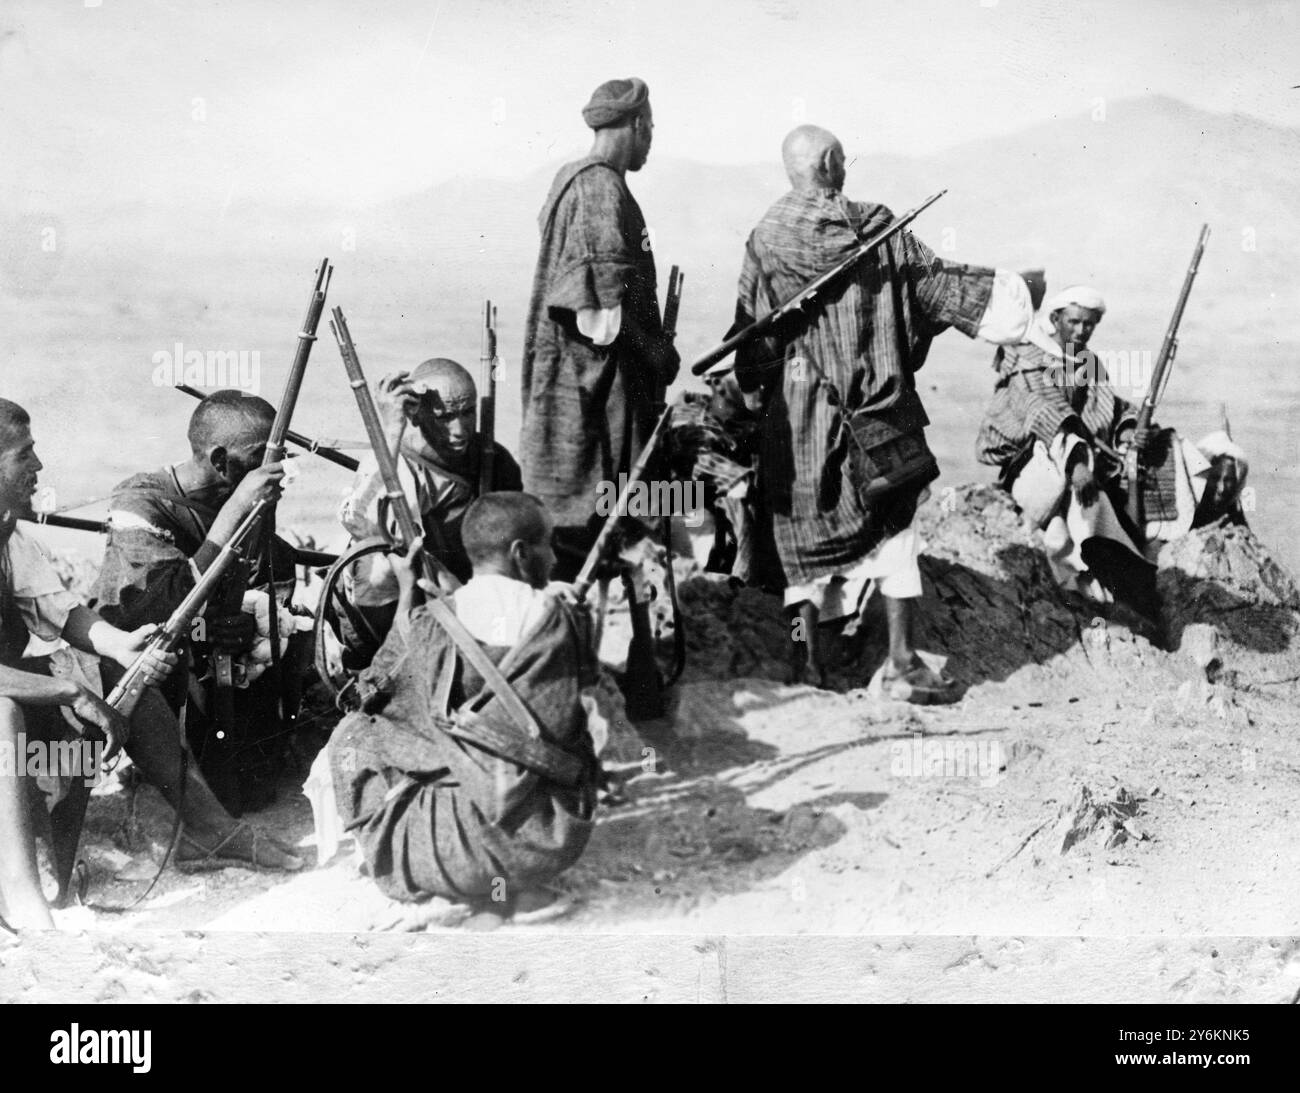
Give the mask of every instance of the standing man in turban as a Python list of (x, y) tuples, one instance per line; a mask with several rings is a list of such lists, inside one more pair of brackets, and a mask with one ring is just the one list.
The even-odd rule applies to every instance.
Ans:
[[(793, 675), (819, 684), (824, 678), (815, 643), (818, 624), (855, 615), (877, 581), (887, 606), (890, 654), (882, 675), (889, 697), (921, 703), (956, 700), (952, 682), (926, 665), (914, 651), (911, 634), (911, 603), (921, 595), (918, 537), (911, 527), (915, 511), (939, 469), (924, 442), (925, 415), (913, 376), (924, 363), (933, 337), (949, 327), (999, 343), (1020, 341), (1033, 314), (1032, 296), (1025, 279), (1015, 273), (943, 261), (905, 230), (861, 260), (798, 317), (738, 351), (734, 373), (747, 402), (760, 413), (758, 493), (785, 574), (785, 604), (792, 613)], [(804, 125), (787, 134), (781, 152), (792, 189), (770, 208), (748, 239), (738, 290), (737, 327), (748, 324), (828, 270), (895, 218), (883, 205), (851, 201), (844, 196), (845, 156), (838, 138), (820, 127)]]
[[(663, 332), (649, 230), (624, 177), (644, 166), (651, 148), (653, 123), (647, 85), (638, 78), (608, 81), (597, 88), (583, 111), (584, 122), (595, 132), (590, 154), (560, 169), (539, 215), (541, 242), (528, 314), (522, 362), (522, 407), (521, 463), (524, 469), (524, 489), (544, 502), (555, 520), (556, 579), (576, 578), (603, 522), (596, 509), (602, 483), (618, 483), (620, 473), (630, 472), (653, 428), (656, 391), (670, 385), (677, 373), (680, 358)], [(662, 712), (656, 686), (639, 680), (653, 669), (639, 656), (629, 667), (625, 686), (644, 691), (643, 703), (628, 692), (629, 714), (651, 718)], [(649, 633), (649, 591), (634, 575), (624, 572), (635, 631)]]
[(644, 217), (624, 178), (644, 166), (650, 150), (653, 124), (646, 83), (635, 78), (602, 83), (582, 112), (595, 137), (589, 155), (560, 169), (539, 216), (541, 244), (527, 321), (522, 369), (523, 422), (521, 452), (525, 490), (541, 499), (554, 516), (558, 579), (570, 580), (576, 576), (601, 524), (595, 508), (600, 485), (630, 470), (652, 428), (655, 389), (673, 382), (680, 358), (662, 332), (654, 261)]
[[(1000, 485), (1009, 490), (1030, 524), (1041, 532), (1049, 565), (1062, 589), (1095, 605), (1108, 605), (1117, 600), (1151, 621), (1156, 615), (1154, 556), (1161, 543), (1224, 515), (1243, 523), (1238, 497), (1248, 468), (1244, 454), (1224, 432), (1212, 433), (1195, 445), (1157, 427), (1138, 431), (1136, 407), (1117, 394), (1111, 376), (1088, 344), (1107, 307), (1098, 290), (1075, 284), (1050, 297), (1022, 344), (1000, 347), (993, 361), (998, 379), (977, 440), (977, 458), (1000, 469)], [(1121, 481), (1122, 451), (1133, 443), (1143, 455), (1145, 520), (1140, 528), (1131, 518)]]

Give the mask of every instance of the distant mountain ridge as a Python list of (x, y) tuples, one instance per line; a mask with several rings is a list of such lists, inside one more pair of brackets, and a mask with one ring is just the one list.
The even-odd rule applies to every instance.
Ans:
[[(186, 209), (125, 205), (8, 220), (0, 234), (0, 319), (8, 336), (0, 361), (0, 394), (25, 403), (42, 422), (78, 420), (89, 404), (101, 417), (84, 444), (97, 461), (90, 469), (75, 451), (43, 450), (52, 483), (81, 482), (87, 495), (102, 494), (127, 472), (171, 458), (191, 407), (181, 396), (152, 388), (153, 356), (180, 341), (189, 349), (260, 352), (264, 393), (275, 398), (289, 361), (315, 265), (326, 254), (337, 264), (329, 304), (344, 306), (367, 374), (373, 378), (436, 354), (476, 360), (482, 298), (497, 302), (506, 379), (499, 385), (499, 437), (512, 445), (520, 417), (517, 369), (537, 246), (536, 217), (558, 163), (516, 179), (457, 179), (369, 208), (286, 206), (235, 197), (226, 208)], [(1018, 269), (1045, 266), (1050, 289), (1086, 280), (1103, 292), (1110, 308), (1094, 342), (1100, 350), (1155, 352), (1203, 220), (1213, 234), (1181, 333), (1180, 356), (1161, 415), (1195, 436), (1217, 425), (1219, 401), (1228, 401), (1237, 436), (1252, 454), (1260, 533), (1300, 570), (1300, 512), (1289, 502), (1300, 467), (1300, 384), (1296, 371), (1296, 316), (1300, 311), (1300, 131), (1243, 117), (1215, 115), (1159, 97), (1107, 102), (1104, 121), (1085, 113), (921, 157), (850, 155), (849, 196), (885, 202), (898, 213), (942, 187), (950, 192), (914, 224), (917, 234), (946, 258)], [(629, 179), (650, 225), (662, 280), (673, 262), (687, 275), (677, 344), (688, 360), (718, 340), (731, 321), (744, 239), (770, 203), (786, 189), (774, 130), (770, 163), (735, 166), (681, 161), (666, 155), (672, 135), (664, 131), (646, 168)], [(919, 379), (945, 484), (990, 477), (973, 459), (973, 441), (992, 386), (991, 347), (951, 334), (939, 338)], [(361, 432), (327, 333), (314, 354), (298, 415), (304, 432), (349, 438)], [(317, 500), (334, 496), (337, 472), (308, 466)]]
[[(1300, 131), (1248, 118), (1207, 113), (1165, 96), (1109, 102), (1102, 121), (1085, 113), (923, 157), (880, 155), (852, 158), (846, 193), (881, 201), (900, 211), (942, 187), (950, 193), (916, 224), (916, 232), (946, 257), (991, 264), (1046, 266), (1052, 281), (1091, 279), (1112, 292), (1162, 295), (1178, 279), (1200, 222), (1209, 220), (1215, 233), (1203, 273), (1208, 293), (1300, 292), (1300, 204), (1294, 199), (1300, 170)], [(370, 208), (283, 207), (239, 199), (223, 210), (170, 210), (136, 203), (66, 223), (63, 262), (108, 258), (145, 278), (165, 268), (167, 283), (176, 284), (176, 269), (217, 257), (244, 272), (259, 263), (297, 267), (318, 252), (336, 255), (341, 268), (358, 262), (367, 277), (383, 276), (399, 300), (407, 271), (417, 269), (421, 292), (491, 294), (516, 307), (526, 298), (536, 246), (536, 216), (558, 162), (518, 179), (454, 179)], [(687, 271), (689, 294), (682, 319), (721, 306), (733, 289), (744, 237), (767, 206), (786, 188), (774, 131), (772, 162), (746, 166), (703, 164), (654, 153), (644, 170), (628, 179), (648, 218), (660, 264), (678, 263)], [(23, 267), (44, 261), (17, 244), (11, 231), (5, 286), (22, 293)], [(58, 278), (36, 277), (44, 289), (58, 289)], [(196, 289), (211, 279), (198, 269)]]

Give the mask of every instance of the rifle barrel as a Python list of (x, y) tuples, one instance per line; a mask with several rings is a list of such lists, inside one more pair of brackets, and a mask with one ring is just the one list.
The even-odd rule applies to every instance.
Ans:
[(294, 357), (265, 451), (264, 464), (281, 461), (284, 456), (285, 444), (291, 418), (298, 399), (312, 347), (317, 339), (316, 333), (333, 270), (325, 257), (317, 268), (315, 283), (299, 335)]
[(104, 522), (81, 518), (65, 516), (57, 513), (36, 513), (29, 517), (21, 517), (24, 521), (55, 527), (105, 534), (109, 526)]
[[(422, 535), (401, 485), (394, 453), (390, 448), (385, 430), (362, 370), (353, 340), (341, 307), (335, 306), (330, 323), (374, 454), (385, 489), (385, 495), (394, 514), (405, 546), (409, 548)], [(422, 556), (431, 563), (444, 587), (455, 589), (461, 583), (433, 554), (426, 550)]]
[(1209, 224), (1203, 224), (1168, 327), (1166, 331), (1153, 373), (1151, 382), (1140, 406), (1137, 418), (1137, 427), (1144, 429), (1150, 426), (1156, 406), (1163, 395), (1177, 349), (1177, 335), (1210, 233)]
[[(1203, 224), (1154, 368), (1150, 384), (1139, 407), (1135, 423), (1135, 432), (1150, 429), (1156, 406), (1163, 394), (1168, 382), (1173, 361), (1177, 351), (1177, 334), (1209, 235), (1209, 224)], [(1136, 445), (1131, 445), (1125, 456), (1124, 470), (1127, 481), (1128, 507), (1130, 517), (1141, 526), (1144, 517), (1141, 484), (1141, 460)]]
[(692, 375), (698, 375), (751, 340), (762, 335), (780, 320), (812, 299), (828, 284), (897, 234), (946, 193), (946, 189), (934, 194), (865, 241), (843, 260), (810, 282), (789, 298), (697, 359), (691, 366)]
[[(359, 460), (334, 448), (322, 444), (312, 438), (288, 428), (284, 434), (287, 441), (327, 461), (354, 472), (359, 468)], [(205, 399), (206, 393), (192, 386), (183, 384), (176, 385), (175, 389), (198, 400)]]
[(495, 451), (496, 361), (497, 353), (496, 310), (491, 301), (487, 299), (484, 306), (484, 322), (481, 339), (480, 370), (481, 390), (479, 412), (480, 459), (479, 478), (479, 495), (493, 491), (495, 479)]
[(633, 488), (642, 478), (660, 438), (671, 418), (673, 406), (668, 406), (663, 409), (653, 430), (619, 494), (614, 510), (607, 518), (595, 542), (592, 547), (574, 584), (574, 589), (579, 600), (584, 599), (594, 581), (594, 573), (606, 551), (617, 524), (624, 511), (628, 496)]

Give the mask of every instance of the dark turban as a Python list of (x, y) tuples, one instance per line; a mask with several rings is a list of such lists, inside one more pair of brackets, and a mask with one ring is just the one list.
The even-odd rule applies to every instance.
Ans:
[(648, 88), (645, 82), (637, 78), (610, 80), (598, 87), (582, 112), (584, 120), (591, 129), (599, 129), (615, 125), (641, 112), (648, 103)]

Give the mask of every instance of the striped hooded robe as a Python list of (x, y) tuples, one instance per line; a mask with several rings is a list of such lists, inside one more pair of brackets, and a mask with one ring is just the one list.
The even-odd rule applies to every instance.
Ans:
[[(852, 475), (846, 420), (849, 415), (889, 413), (918, 427), (929, 424), (915, 387), (914, 373), (923, 365), (933, 338), (949, 326), (975, 337), (992, 293), (994, 270), (943, 261), (906, 230), (860, 261), (774, 336), (750, 343), (737, 354), (736, 375), (742, 390), (765, 389), (760, 438), (760, 493), (788, 585), (802, 584), (853, 568), (885, 538), (910, 525), (920, 489), (895, 491), (870, 508), (860, 500)], [(893, 215), (886, 207), (850, 201), (836, 190), (790, 191), (770, 208), (748, 239), (738, 291), (737, 325), (750, 323), (840, 261), (866, 237), (892, 223)]]

